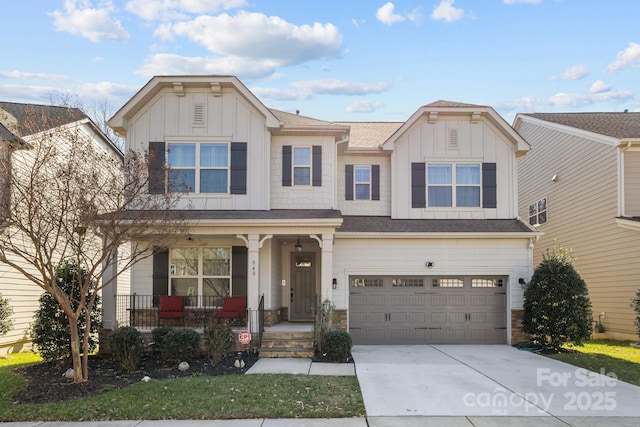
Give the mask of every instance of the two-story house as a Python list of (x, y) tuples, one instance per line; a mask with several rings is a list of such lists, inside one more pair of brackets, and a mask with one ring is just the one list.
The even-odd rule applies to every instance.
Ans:
[[(529, 145), (490, 107), (440, 101), (420, 108), (404, 123), (367, 123), (329, 122), (267, 108), (237, 78), (230, 76), (155, 76), (108, 121), (111, 127), (126, 140), (126, 149), (151, 153), (150, 192), (184, 191), (184, 201), (179, 214), (189, 222), (189, 232), (180, 242), (133, 267), (131, 282), (136, 304), (156, 304), (158, 294), (187, 296), (187, 310), (211, 305), (224, 296), (246, 296), (249, 308), (255, 311), (262, 299), (266, 324), (312, 321), (317, 302), (330, 301), (356, 344), (507, 343), (518, 339), (524, 282), (530, 277), (536, 231), (518, 219), (516, 159), (527, 153)], [(105, 313), (105, 319), (116, 325), (116, 313)]]
[(637, 261), (640, 251), (640, 113), (624, 112), (604, 113), (544, 113), (518, 114), (513, 126), (532, 146), (532, 152), (518, 162), (520, 216), (545, 234), (536, 245), (534, 264), (540, 263), (545, 250), (553, 247), (554, 243), (570, 248), (575, 258), (575, 267), (587, 283), (597, 328), (609, 339), (637, 339), (634, 324), (635, 314), (630, 304), (640, 286), (640, 265)]

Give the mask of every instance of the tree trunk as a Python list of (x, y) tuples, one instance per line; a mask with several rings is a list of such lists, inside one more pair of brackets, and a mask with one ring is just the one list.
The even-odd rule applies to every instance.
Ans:
[(72, 365), (74, 372), (74, 383), (80, 383), (85, 382), (88, 380), (82, 361), (80, 351), (80, 341), (78, 333), (77, 320), (74, 316), (69, 316), (70, 334), (71, 355), (72, 361)]

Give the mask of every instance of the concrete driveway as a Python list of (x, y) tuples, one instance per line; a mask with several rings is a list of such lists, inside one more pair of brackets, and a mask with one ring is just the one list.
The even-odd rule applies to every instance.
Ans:
[(608, 375), (597, 374), (554, 360), (504, 345), (488, 346), (468, 345), (436, 345), (432, 346), (355, 346), (352, 351), (357, 375), (361, 388), (368, 417), (474, 416), (489, 417), (561, 417), (567, 419), (573, 417), (640, 417), (640, 388), (617, 380)]

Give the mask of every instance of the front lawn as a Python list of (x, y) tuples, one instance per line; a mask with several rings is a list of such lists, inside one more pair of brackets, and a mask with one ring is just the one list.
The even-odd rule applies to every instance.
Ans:
[(640, 386), (640, 348), (636, 348), (629, 345), (629, 341), (596, 340), (592, 340), (587, 342), (581, 347), (576, 346), (572, 347), (566, 347), (577, 352), (568, 353), (552, 354), (546, 356), (599, 373), (603, 368), (606, 373), (614, 373), (618, 379), (632, 384)]
[(0, 359), (0, 421), (28, 421), (32, 420), (55, 421), (121, 420), (126, 419), (220, 419), (356, 417), (361, 417), (365, 415), (364, 405), (356, 377), (344, 377), (293, 375), (242, 375), (198, 376), (137, 383), (124, 389), (107, 391), (99, 395), (66, 402), (42, 404), (14, 404), (12, 398), (25, 384), (25, 380), (12, 371), (18, 366), (38, 362), (38, 358), (28, 354), (10, 355), (11, 359)]

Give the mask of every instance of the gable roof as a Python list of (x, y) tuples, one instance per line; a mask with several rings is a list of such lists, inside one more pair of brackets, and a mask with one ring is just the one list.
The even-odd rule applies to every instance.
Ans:
[(431, 122), (437, 120), (438, 115), (463, 114), (469, 116), (471, 121), (475, 123), (482, 117), (495, 126), (498, 131), (516, 147), (516, 156), (524, 155), (531, 147), (493, 108), (489, 106), (461, 103), (452, 101), (443, 100), (439, 100), (421, 107), (381, 146), (386, 150), (393, 150), (395, 142), (412, 126), (423, 116), (427, 116)]
[(78, 108), (33, 104), (28, 104), (8, 102), (0, 102), (0, 109), (4, 110), (12, 116), (17, 121), (17, 128), (11, 132), (15, 132), (20, 136), (25, 136), (39, 132), (45, 131), (81, 120), (89, 119), (87, 115)]
[(320, 135), (328, 135), (336, 137), (336, 140), (343, 140), (349, 134), (349, 126), (339, 123), (325, 121), (297, 114), (290, 113), (274, 109), (269, 109), (280, 122), (279, 128), (269, 129), (273, 135), (303, 135), (307, 134)]
[(520, 114), (520, 116), (527, 116), (546, 121), (587, 131), (619, 139), (636, 139), (640, 138), (640, 112), (588, 112), (586, 113), (538, 113)]
[(13, 144), (16, 144), (23, 147), (27, 145), (25, 141), (21, 138), (10, 131), (0, 122), (0, 142), (6, 141)]

